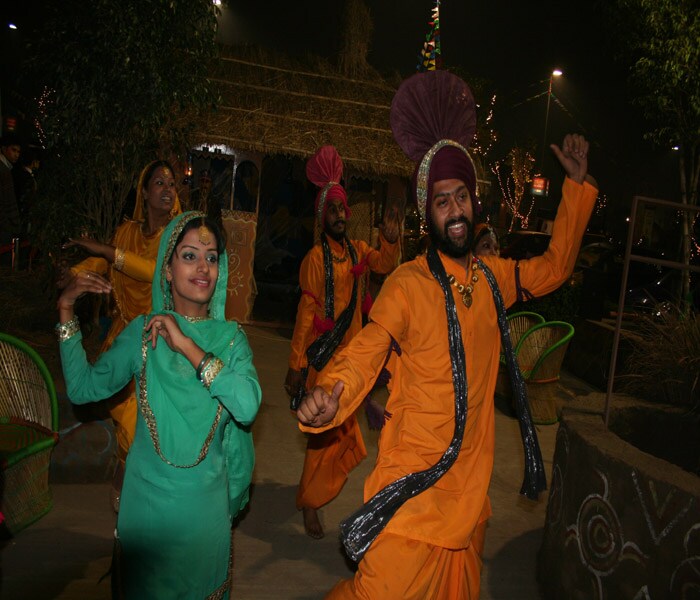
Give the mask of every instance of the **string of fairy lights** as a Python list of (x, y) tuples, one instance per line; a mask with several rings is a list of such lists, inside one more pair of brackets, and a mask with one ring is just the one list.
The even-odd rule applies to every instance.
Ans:
[[(535, 203), (532, 197), (527, 210), (523, 212), (520, 210), (525, 193), (526, 185), (531, 180), (523, 174), (519, 177), (514, 175), (518, 169), (517, 165), (512, 167), (506, 175), (502, 171), (503, 161), (495, 161), (492, 166), (492, 171), (497, 179), (503, 200), (513, 217), (510, 224), (508, 232), (510, 233), (518, 218), (522, 228), (527, 229), (532, 212)], [(526, 152), (526, 163), (534, 163), (534, 158), (530, 153)], [(531, 164), (529, 167), (531, 172)]]
[(52, 102), (53, 90), (45, 86), (40, 96), (36, 99), (37, 105), (37, 110), (34, 119), (34, 124), (39, 144), (42, 149), (46, 149), (47, 145), (47, 135), (43, 127), (42, 123), (47, 117)]

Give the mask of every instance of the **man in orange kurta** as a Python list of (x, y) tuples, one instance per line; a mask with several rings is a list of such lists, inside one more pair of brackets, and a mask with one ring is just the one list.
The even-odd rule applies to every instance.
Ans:
[[(475, 177), (470, 162), (464, 163), (466, 148), (435, 152), (427, 184), (425, 209), (435, 253), (452, 283), (445, 286), (453, 298), (463, 346), (467, 388), (466, 427), (454, 462), (432, 486), (404, 501), (364, 551), (353, 579), (338, 582), (327, 598), (464, 600), (479, 598), (481, 561), (486, 522), (492, 512), (487, 494), (494, 457), (494, 393), (499, 364), (500, 338), (494, 298), (482, 270), (470, 255)], [(445, 455), (456, 431), (455, 390), (444, 289), (432, 273), (425, 255), (401, 266), (387, 279), (370, 313), (370, 323), (333, 359), (316, 380), (317, 386), (305, 397), (297, 413), (302, 431), (322, 433), (341, 424), (352, 415), (378, 376), (391, 343), (399, 345), (392, 375), (393, 384), (386, 408), (389, 417), (382, 431), (376, 466), (365, 482), (365, 502), (401, 478), (430, 469)], [(520, 262), (492, 257), (482, 259), (495, 277), (507, 307), (515, 302), (520, 286), (536, 296), (552, 292), (569, 277), (598, 192), (587, 174), (588, 143), (580, 136), (567, 136), (561, 149), (553, 148), (567, 174), (550, 245), (543, 256)]]
[[(326, 315), (326, 273), (322, 241), (314, 245), (302, 262), (299, 278), (302, 295), (298, 307), (285, 386), (290, 396), (297, 395), (300, 386), (310, 389), (316, 380), (317, 372), (308, 362), (307, 349), (317, 337), (334, 326), (340, 315), (350, 303), (354, 284), (367, 269), (380, 274), (388, 273), (397, 266), (400, 247), (398, 243), (398, 221), (387, 219), (381, 229), (379, 250), (372, 248), (363, 240), (349, 240), (346, 236), (346, 220), (349, 215), (345, 191), (338, 183), (328, 187), (324, 196), (322, 190), (317, 201), (317, 212), (319, 223), (332, 256), (333, 290), (333, 318)], [(332, 500), (341, 491), (349, 472), (368, 454), (354, 413), (336, 428), (330, 429), (322, 435), (309, 437), (304, 464), (296, 500), (297, 508), (303, 511), (305, 530), (312, 537), (319, 538), (323, 536), (323, 530), (317, 513), (318, 509)], [(345, 346), (362, 329), (362, 285), (357, 285), (354, 311), (349, 325), (335, 351)], [(355, 250), (356, 262), (354, 266), (348, 244)], [(340, 160), (334, 150), (325, 150), (336, 161)], [(305, 382), (301, 373), (306, 372)]]

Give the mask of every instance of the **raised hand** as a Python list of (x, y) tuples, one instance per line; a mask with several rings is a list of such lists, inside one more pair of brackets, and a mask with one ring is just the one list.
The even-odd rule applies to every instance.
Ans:
[(400, 231), (399, 214), (398, 208), (394, 205), (389, 208), (385, 213), (383, 221), (380, 227), (380, 230), (385, 239), (390, 243), (395, 243), (399, 236)]
[(72, 277), (68, 283), (64, 288), (57, 302), (58, 310), (67, 309), (72, 310), (73, 306), (78, 299), (86, 293), (110, 293), (112, 289), (110, 282), (98, 273), (91, 271), (83, 271)]
[(297, 411), (297, 417), (302, 424), (312, 427), (321, 427), (331, 422), (334, 418), (337, 412), (339, 405), (339, 398), (344, 388), (344, 382), (337, 380), (330, 395), (322, 387), (318, 386), (314, 387), (303, 399)]
[(582, 135), (576, 134), (569, 134), (564, 137), (561, 149), (554, 143), (550, 146), (569, 178), (579, 183), (583, 183), (588, 171), (588, 157), (589, 143)]
[(108, 280), (97, 273), (90, 271), (83, 271), (68, 281), (61, 293), (57, 302), (57, 307), (59, 311), (59, 319), (60, 323), (65, 323), (74, 317), (74, 305), (77, 300), (86, 293), (110, 293), (112, 289), (111, 285)]
[(145, 330), (148, 331), (152, 346), (155, 349), (157, 345), (158, 337), (162, 338), (171, 350), (178, 352), (184, 355), (186, 349), (187, 343), (192, 341), (189, 337), (183, 334), (177, 322), (173, 316), (169, 314), (160, 314), (152, 316), (145, 326)]

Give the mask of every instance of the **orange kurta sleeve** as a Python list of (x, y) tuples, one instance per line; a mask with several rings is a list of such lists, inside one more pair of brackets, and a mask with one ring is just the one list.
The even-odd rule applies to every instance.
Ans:
[(314, 247), (303, 259), (300, 270), (299, 281), (302, 293), (299, 303), (291, 344), (291, 350), (289, 360), (289, 367), (296, 370), (301, 370), (307, 366), (306, 350), (315, 337), (314, 330), (314, 316), (322, 303), (324, 284), (323, 259), (318, 247)]
[(367, 259), (370, 270), (379, 274), (387, 274), (397, 267), (400, 251), (400, 245), (398, 241), (391, 243), (387, 241), (380, 232), (380, 246), (378, 250), (367, 246)]
[(124, 263), (121, 272), (125, 275), (139, 281), (151, 283), (155, 272), (156, 263), (155, 260), (142, 257), (130, 251), (124, 251)]
[(92, 271), (104, 275), (108, 272), (110, 265), (106, 259), (99, 257), (90, 257), (71, 267), (71, 272), (75, 275), (81, 272), (88, 271)]
[[(571, 274), (575, 265), (582, 238), (594, 207), (598, 192), (594, 186), (587, 182), (579, 184), (566, 177), (562, 190), (562, 198), (553, 227), (552, 237), (547, 250), (542, 256), (520, 261), (519, 266), (521, 287), (527, 290), (536, 297), (552, 292), (562, 285)], [(495, 265), (495, 271), (507, 308), (517, 300), (517, 291), (515, 283), (515, 271), (516, 261), (485, 258), (485, 263), (490, 266)]]
[[(144, 258), (130, 251), (124, 251), (124, 264), (121, 272), (125, 275), (139, 281), (151, 283), (155, 270), (156, 261)], [(75, 274), (87, 270), (96, 272), (103, 275), (107, 274), (110, 268), (110, 264), (106, 259), (99, 257), (90, 257), (71, 267), (71, 271)]]
[(322, 427), (308, 427), (300, 424), (299, 428), (303, 431), (311, 433), (319, 433), (338, 426), (353, 415), (373, 386), (384, 363), (392, 341), (391, 335), (380, 325), (370, 322), (353, 338), (353, 342), (335, 356), (319, 375), (316, 383), (330, 393), (336, 381), (341, 380), (345, 385), (340, 401), (339, 409), (333, 421)]

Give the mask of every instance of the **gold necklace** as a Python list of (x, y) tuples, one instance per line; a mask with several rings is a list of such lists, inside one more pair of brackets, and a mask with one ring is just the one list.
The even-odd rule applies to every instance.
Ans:
[(333, 262), (338, 263), (342, 263), (346, 261), (348, 257), (347, 256), (347, 247), (344, 241), (343, 246), (343, 255), (340, 257), (336, 257), (332, 250), (331, 249), (331, 254)]
[(462, 297), (463, 304), (468, 308), (471, 306), (473, 301), (472, 294), (474, 290), (474, 286), (478, 280), (478, 276), (477, 272), (478, 266), (475, 259), (472, 259), (471, 271), (472, 269), (471, 281), (466, 285), (460, 284), (452, 274), (448, 274), (448, 282), (455, 287)]

